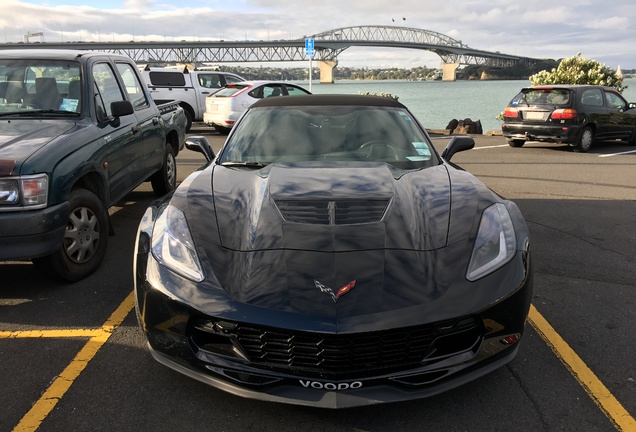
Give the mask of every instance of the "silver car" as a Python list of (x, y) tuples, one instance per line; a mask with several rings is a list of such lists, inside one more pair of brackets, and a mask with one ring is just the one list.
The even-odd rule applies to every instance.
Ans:
[(275, 81), (247, 81), (228, 84), (214, 94), (206, 98), (206, 109), (203, 120), (207, 125), (212, 126), (218, 131), (223, 133), (229, 131), (241, 115), (255, 102), (264, 98), (278, 96), (290, 96), (311, 94), (310, 92), (297, 85)]

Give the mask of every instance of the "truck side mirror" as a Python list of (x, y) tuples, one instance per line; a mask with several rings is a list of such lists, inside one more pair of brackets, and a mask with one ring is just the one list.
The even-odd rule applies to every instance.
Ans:
[(134, 109), (130, 101), (126, 100), (121, 101), (116, 101), (111, 103), (111, 112), (113, 117), (118, 118), (124, 116), (129, 115), (134, 113)]

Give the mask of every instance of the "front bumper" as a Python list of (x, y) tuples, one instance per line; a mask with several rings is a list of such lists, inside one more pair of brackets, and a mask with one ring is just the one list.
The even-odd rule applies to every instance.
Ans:
[(56, 251), (61, 245), (68, 220), (70, 208), (69, 203), (64, 203), (38, 210), (9, 212), (0, 212), (0, 260), (18, 260), (35, 258), (48, 255)]
[[(183, 290), (188, 283), (160, 265), (150, 256), (143, 253), (137, 256), (135, 289), (138, 320), (148, 339), (151, 353), (156, 360), (169, 367), (188, 376), (235, 395), (269, 401), (328, 408), (342, 408), (423, 398), (438, 394), (464, 384), (488, 373), (511, 361), (516, 355), (530, 304), (533, 283), (529, 251), (522, 252), (508, 265), (520, 270), (508, 272), (517, 274), (508, 295), (472, 314), (478, 324), (479, 332), (478, 341), (471, 347), (432, 361), (424, 360), (414, 367), (357, 373), (334, 376), (259, 364), (228, 351), (226, 355), (205, 351), (193, 338), (191, 330), (193, 322), (209, 319), (234, 320), (241, 316), (253, 323), (261, 320), (271, 328), (272, 316), (268, 311), (225, 301), (216, 301), (215, 297), (222, 294), (200, 289), (196, 296), (205, 313), (171, 293), (165, 288), (180, 285)], [(192, 289), (199, 290), (194, 283)]]
[[(149, 344), (150, 351), (155, 360), (168, 367), (189, 377), (234, 395), (258, 400), (333, 409), (350, 408), (375, 404), (397, 402), (434, 396), (472, 381), (501, 367), (510, 362), (517, 354), (518, 344), (506, 351), (502, 355), (491, 359), (475, 368), (467, 369), (447, 380), (417, 388), (410, 389), (406, 386), (396, 385), (400, 377), (377, 377), (371, 380), (349, 381), (345, 383), (304, 380), (291, 376), (277, 376), (269, 379), (276, 384), (257, 390), (248, 388), (233, 381), (227, 377), (246, 375), (245, 371), (211, 367), (206, 371), (198, 370), (187, 364), (179, 362), (156, 350)], [(358, 382), (361, 387), (344, 390), (327, 390), (323, 387), (344, 385), (357, 387)], [(311, 388), (316, 383), (322, 384), (323, 389)]]
[(503, 135), (506, 139), (513, 140), (542, 141), (549, 142), (575, 144), (581, 129), (580, 125), (572, 125), (560, 124), (558, 125), (544, 124), (537, 125), (517, 123), (503, 123), (502, 130)]

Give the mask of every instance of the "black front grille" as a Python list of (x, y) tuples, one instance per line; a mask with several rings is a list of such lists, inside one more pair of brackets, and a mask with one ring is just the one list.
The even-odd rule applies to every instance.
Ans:
[(380, 221), (384, 215), (389, 202), (389, 200), (337, 200), (333, 201), (323, 200), (277, 200), (276, 204), (284, 219), (289, 222), (308, 224), (337, 225), (343, 225), (376, 222)]
[[(444, 357), (471, 349), (481, 336), (481, 330), (476, 319), (469, 317), (420, 326), (357, 334), (330, 334), (303, 332), (254, 326), (245, 324), (223, 322), (223, 336), (233, 340), (239, 350), (251, 363), (275, 369), (290, 370), (327, 377), (350, 377), (370, 372), (406, 370), (421, 365), (427, 356), (436, 357), (439, 353), (432, 343), (438, 338), (444, 341)], [(201, 329), (221, 328), (211, 322), (204, 325), (200, 323), (194, 327), (199, 330), (195, 338), (200, 346), (204, 346)], [(452, 342), (456, 335), (456, 343)]]

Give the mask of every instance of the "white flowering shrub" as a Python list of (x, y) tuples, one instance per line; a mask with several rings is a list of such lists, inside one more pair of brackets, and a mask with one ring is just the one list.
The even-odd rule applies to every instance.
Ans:
[(397, 100), (399, 99), (399, 97), (390, 93), (385, 92), (381, 93), (371, 92), (360, 92), (357, 94), (362, 95), (378, 96), (390, 98)]
[(576, 56), (562, 60), (556, 69), (554, 68), (549, 72), (545, 70), (537, 73), (529, 77), (530, 81), (532, 85), (562, 84), (581, 84), (600, 85), (612, 87), (621, 92), (628, 87), (623, 84), (623, 77), (616, 74), (616, 71), (603, 64), (593, 60), (581, 57), (579, 52)]

